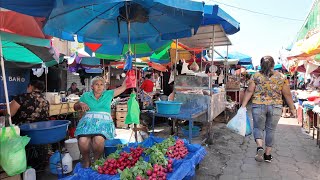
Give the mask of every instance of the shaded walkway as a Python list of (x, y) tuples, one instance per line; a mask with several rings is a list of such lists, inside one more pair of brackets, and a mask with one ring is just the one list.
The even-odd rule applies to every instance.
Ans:
[(214, 128), (214, 144), (208, 147), (208, 154), (204, 161), (201, 164), (197, 172), (197, 179), (237, 180), (240, 179), (282, 179), (286, 180), (315, 179), (313, 180), (320, 179), (320, 150), (316, 145), (316, 141), (306, 134), (301, 131), (300, 125), (298, 125), (296, 119), (283, 119), (279, 122), (276, 134), (276, 140), (273, 152), (273, 159), (272, 163), (260, 162), (256, 162), (254, 158), (256, 151), (256, 146), (252, 136), (248, 137), (243, 142), (243, 138), (233, 133), (226, 129), (225, 124), (217, 124)]

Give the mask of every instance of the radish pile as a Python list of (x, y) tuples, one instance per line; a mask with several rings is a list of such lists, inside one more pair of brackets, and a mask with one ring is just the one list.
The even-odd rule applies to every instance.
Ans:
[[(166, 176), (168, 172), (172, 172), (173, 171), (172, 162), (174, 162), (170, 159), (169, 161), (168, 159), (168, 163), (167, 167), (162, 167), (164, 166), (156, 164), (153, 166), (153, 170), (148, 170), (147, 172), (148, 180), (166, 180)], [(139, 179), (140, 180), (144, 180), (143, 179)], [(138, 180), (138, 179), (136, 178), (136, 180)]]
[[(172, 136), (159, 143), (154, 144), (153, 146), (145, 150), (141, 147), (134, 148), (130, 148), (130, 153), (123, 151), (121, 147), (114, 153), (110, 154), (106, 160), (104, 159), (97, 160), (92, 167), (96, 171), (101, 174), (115, 175), (120, 172), (120, 180), (130, 180), (134, 179), (139, 180), (165, 180), (167, 177), (167, 173), (173, 172), (173, 159), (182, 159), (189, 153), (182, 139), (175, 140)], [(148, 158), (148, 162), (144, 161), (144, 156), (150, 157)], [(145, 155), (142, 157), (143, 152)]]
[(135, 148), (130, 148), (130, 153), (124, 152), (120, 153), (120, 155), (118, 159), (111, 158), (106, 160), (103, 165), (104, 166), (99, 166), (97, 169), (98, 173), (102, 174), (106, 174), (113, 175), (117, 174), (117, 169), (123, 170), (126, 168), (130, 168), (134, 166), (139, 159), (143, 152), (143, 148), (139, 147)]
[(167, 151), (166, 154), (169, 158), (179, 159), (183, 159), (188, 153), (188, 151), (184, 144), (184, 141), (180, 139), (179, 139), (175, 142), (177, 143), (173, 146), (170, 146)]

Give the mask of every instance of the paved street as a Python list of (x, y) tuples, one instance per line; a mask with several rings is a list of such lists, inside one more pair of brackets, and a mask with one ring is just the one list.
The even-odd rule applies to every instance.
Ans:
[(320, 150), (316, 145), (316, 141), (306, 134), (301, 131), (300, 125), (298, 125), (296, 119), (282, 118), (279, 123), (276, 134), (276, 140), (273, 153), (273, 159), (272, 163), (260, 162), (256, 162), (254, 158), (256, 151), (256, 146), (252, 136), (248, 137), (245, 139), (236, 134), (233, 133), (226, 129), (225, 124), (217, 124), (214, 128), (214, 144), (206, 148), (209, 152), (197, 171), (197, 180), (207, 180), (211, 179), (222, 180), (233, 180), (256, 179), (267, 180), (271, 179), (294, 180), (320, 179)]

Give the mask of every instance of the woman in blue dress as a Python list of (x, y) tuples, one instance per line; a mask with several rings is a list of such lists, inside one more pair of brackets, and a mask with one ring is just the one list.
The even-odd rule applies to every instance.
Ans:
[(78, 139), (79, 150), (82, 155), (82, 166), (85, 168), (89, 167), (91, 162), (90, 159), (90, 149), (93, 149), (94, 159), (95, 160), (99, 159), (102, 155), (104, 151), (104, 144), (106, 139), (113, 139), (115, 135), (115, 127), (111, 115), (111, 103), (113, 98), (123, 93), (126, 89), (125, 79), (122, 85), (118, 88), (113, 90), (105, 90), (105, 80), (101, 77), (94, 77), (91, 81), (91, 87), (92, 91), (84, 93), (81, 97), (79, 101), (74, 106), (74, 110), (80, 110), (86, 112), (80, 120), (75, 132)]

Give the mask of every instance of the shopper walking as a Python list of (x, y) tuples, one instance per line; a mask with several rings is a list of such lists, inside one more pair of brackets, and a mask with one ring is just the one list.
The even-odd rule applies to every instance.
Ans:
[[(293, 102), (289, 86), (284, 75), (279, 72), (274, 71), (274, 59), (270, 56), (263, 56), (260, 62), (261, 70), (252, 76), (247, 89), (242, 103), (242, 107), (246, 107), (248, 102), (252, 98), (252, 104), (253, 126), (253, 133), (257, 146), (257, 152), (255, 158), (256, 161), (262, 162), (263, 160), (267, 162), (271, 162), (272, 158), (271, 152), (274, 142), (274, 138), (275, 132), (277, 125), (282, 113), (282, 109), (283, 101), (282, 97), (283, 95), (290, 109), (291, 114), (296, 117), (296, 111)], [(265, 143), (265, 151), (263, 146)]]

